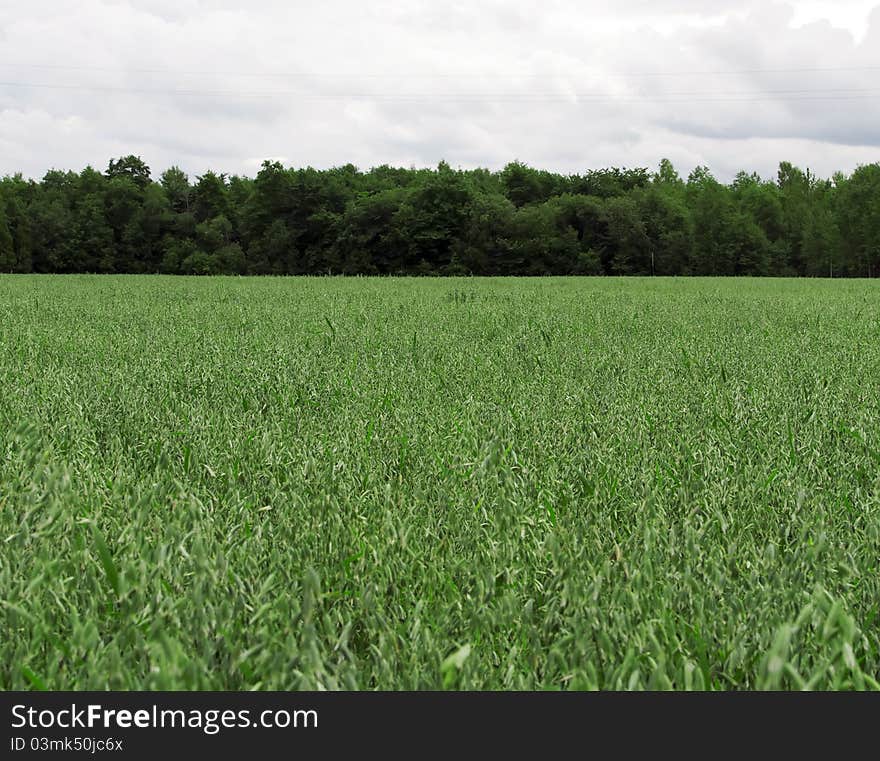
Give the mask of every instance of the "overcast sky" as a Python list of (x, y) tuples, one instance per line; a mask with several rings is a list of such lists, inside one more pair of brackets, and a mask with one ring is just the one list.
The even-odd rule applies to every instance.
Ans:
[(702, 163), (727, 180), (741, 168), (772, 177), (780, 160), (786, 159), (824, 175), (880, 160), (880, 3), (855, 0), (784, 2), (741, 0), (617, 0), (611, 3), (576, 0), (253, 0), (0, 0), (0, 172), (40, 177), (49, 168), (105, 167), (110, 157), (136, 152), (158, 172), (175, 163), (194, 175), (209, 169), (254, 175), (264, 158), (277, 158), (289, 165), (327, 167), (351, 162), (363, 168), (381, 164), (431, 166), (444, 159), (454, 166), (499, 168), (512, 159), (564, 172), (607, 166), (656, 166), (661, 157), (671, 158), (683, 175)]

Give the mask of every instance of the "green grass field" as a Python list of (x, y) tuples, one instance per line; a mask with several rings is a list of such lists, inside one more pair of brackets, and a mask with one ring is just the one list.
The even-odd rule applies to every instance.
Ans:
[(880, 677), (880, 281), (568, 279), (238, 279), (86, 276), (0, 277), (0, 688), (288, 689), (877, 688)]

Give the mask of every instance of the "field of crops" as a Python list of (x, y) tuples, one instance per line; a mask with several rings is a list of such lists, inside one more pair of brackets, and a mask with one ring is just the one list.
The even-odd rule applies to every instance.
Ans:
[(859, 281), (648, 279), (250, 279), (84, 276), (7, 276), (0, 286), (0, 688), (298, 689), (877, 688), (880, 677), (880, 282)]

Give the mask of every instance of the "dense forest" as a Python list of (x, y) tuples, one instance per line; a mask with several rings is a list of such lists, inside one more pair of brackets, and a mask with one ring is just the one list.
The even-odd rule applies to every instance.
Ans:
[(541, 275), (545, 274), (859, 276), (880, 276), (880, 164), (863, 165), (851, 175), (838, 174), (828, 181), (783, 162), (774, 181), (741, 172), (729, 185), (720, 182), (705, 168), (696, 168), (685, 181), (665, 159), (655, 173), (644, 169), (608, 169), (563, 176), (512, 162), (501, 171), (455, 170), (443, 162), (435, 170), (380, 167), (364, 172), (350, 165), (327, 170), (291, 169), (267, 160), (255, 179), (208, 172), (192, 180), (180, 168), (170, 167), (156, 180), (139, 156), (112, 160), (104, 173), (89, 167), (79, 173), (50, 170), (39, 183), (17, 175), (0, 179), (0, 272), (72, 273), (77, 272), (216, 274), (416, 274)]

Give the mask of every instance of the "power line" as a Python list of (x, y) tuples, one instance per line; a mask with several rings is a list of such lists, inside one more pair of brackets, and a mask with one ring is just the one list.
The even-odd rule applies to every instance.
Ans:
[[(300, 72), (211, 70), (188, 70), (172, 68), (127, 68), (115, 66), (76, 65), (70, 64), (45, 64), (10, 62), (0, 62), (0, 67), (57, 70), (110, 72), (120, 74), (170, 74), (178, 76), (222, 76), (243, 77), (337, 79), (442, 79), (467, 77), (477, 79), (530, 79), (547, 78), (553, 75), (530, 73), (518, 73), (496, 74), (468, 72), (452, 73), (433, 73), (395, 72), (391, 73), (335, 72)], [(880, 65), (856, 65), (852, 66), (818, 67), (753, 68), (724, 70), (710, 70), (619, 72), (594, 70), (594, 74), (612, 78), (642, 78), (708, 76), (731, 76), (751, 74), (834, 73), (880, 71)]]
[(783, 68), (763, 68), (732, 70), (721, 70), (665, 72), (648, 72), (625, 74), (620, 76), (644, 77), (705, 76), (716, 76), (775, 73), (823, 73), (869, 71), (880, 71), (880, 66), (854, 66), (850, 67), (805, 67)]
[(152, 88), (30, 82), (0, 81), (0, 87), (23, 89), (43, 89), (113, 93), (139, 95), (183, 95), (196, 97), (243, 98), (295, 98), (301, 100), (369, 100), (395, 102), (422, 102), (426, 101), (475, 102), (570, 102), (574, 100), (631, 103), (645, 102), (668, 103), (697, 102), (760, 102), (814, 100), (860, 100), (880, 97), (880, 88), (834, 88), (788, 89), (757, 91), (675, 91), (659, 94), (617, 94), (602, 92), (550, 92), (496, 93), (477, 92), (467, 93), (425, 93), (337, 92), (281, 91), (251, 92), (228, 90), (203, 90), (188, 88)]

